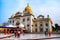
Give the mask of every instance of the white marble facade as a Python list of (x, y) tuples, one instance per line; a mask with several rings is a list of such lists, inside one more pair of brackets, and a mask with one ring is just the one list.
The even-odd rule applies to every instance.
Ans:
[[(37, 18), (34, 17), (33, 13), (31, 14), (30, 8), (29, 7), (26, 7), (25, 9), (29, 10), (29, 11), (24, 10), (24, 12), (20, 12), (19, 11), (14, 15), (14, 17), (12, 17), (13, 15), (9, 18), (9, 22), (10, 24), (17, 25), (18, 22), (19, 24), (22, 23), (27, 31), (28, 30), (29, 32), (38, 32), (39, 34), (40, 32), (51, 31), (52, 32), (52, 21), (51, 18), (49, 17), (49, 15), (47, 16), (47, 18), (44, 17), (43, 15), (40, 15)], [(30, 11), (30, 12), (29, 11)]]

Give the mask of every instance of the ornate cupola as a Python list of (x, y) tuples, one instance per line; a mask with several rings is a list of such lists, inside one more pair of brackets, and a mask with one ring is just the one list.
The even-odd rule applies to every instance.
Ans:
[(36, 18), (44, 18), (44, 16), (42, 15), (40, 15)]
[(11, 16), (9, 19), (13, 19), (15, 16), (15, 14), (13, 12)]
[(24, 10), (24, 13), (27, 14), (32, 14), (32, 10), (30, 6), (29, 5), (28, 3)]
[(19, 15), (23, 13), (19, 11), (18, 12), (17, 11), (15, 15)]
[(15, 16), (22, 16), (23, 13), (19, 11), (17, 12), (16, 12)]
[(15, 15), (12, 13), (11, 18), (14, 18)]

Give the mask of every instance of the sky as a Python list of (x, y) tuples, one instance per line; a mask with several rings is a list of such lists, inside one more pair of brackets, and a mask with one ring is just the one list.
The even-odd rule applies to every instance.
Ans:
[(53, 22), (53, 26), (56, 22), (57, 23), (60, 25), (60, 0), (0, 0), (0, 24), (1, 24), (8, 21), (8, 18), (11, 17), (11, 16), (13, 12), (14, 14), (19, 11), (23, 12), (25, 8), (27, 5), (28, 2), (32, 10), (34, 15), (36, 16), (34, 17), (37, 17), (41, 14), (45, 16), (46, 18), (48, 14), (49, 16), (52, 20)]

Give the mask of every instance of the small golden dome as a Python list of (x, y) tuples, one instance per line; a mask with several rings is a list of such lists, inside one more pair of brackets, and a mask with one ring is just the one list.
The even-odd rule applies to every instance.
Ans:
[(26, 7), (25, 6), (25, 11), (27, 11), (31, 14), (32, 14), (32, 10), (30, 6), (29, 5), (28, 3)]
[(19, 11), (17, 12), (15, 13), (17, 14), (21, 14), (23, 13)]
[(12, 12), (11, 18), (13, 18), (15, 16)]

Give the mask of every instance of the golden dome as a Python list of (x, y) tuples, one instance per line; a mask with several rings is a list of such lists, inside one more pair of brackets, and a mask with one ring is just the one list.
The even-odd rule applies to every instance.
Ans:
[(27, 11), (31, 14), (32, 14), (32, 10), (30, 6), (29, 7), (29, 3), (25, 8), (25, 11)]
[(12, 12), (11, 18), (13, 18), (15, 16)]

